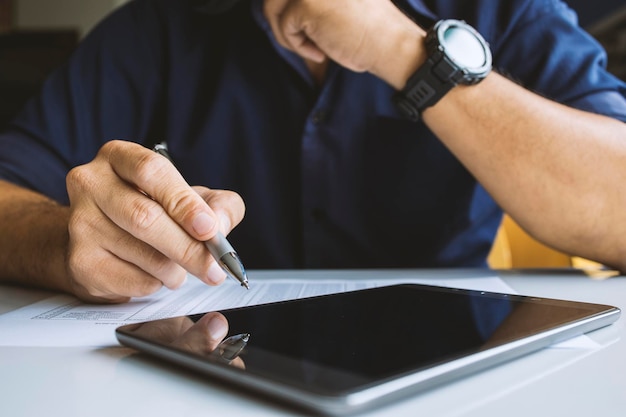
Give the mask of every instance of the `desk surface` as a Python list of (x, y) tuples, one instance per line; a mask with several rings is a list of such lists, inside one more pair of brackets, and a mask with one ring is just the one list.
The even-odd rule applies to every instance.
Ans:
[[(125, 415), (159, 417), (186, 416), (287, 416), (304, 414), (261, 397), (248, 394), (173, 366), (163, 365), (139, 355), (131, 355), (129, 349), (120, 346), (114, 348), (44, 347), (0, 347), (0, 416), (107, 416)], [(626, 416), (626, 330), (622, 318), (614, 324), (588, 335), (602, 347), (595, 349), (545, 349), (482, 372), (439, 387), (403, 401), (362, 415), (381, 416), (473, 416), (480, 417), (503, 416)], [(511, 287), (520, 294), (585, 301), (614, 305), (626, 311), (626, 277), (616, 277), (605, 280), (592, 279), (576, 271), (507, 271), (497, 273)], [(49, 294), (0, 285), (0, 314), (41, 299)], [(325, 271), (322, 276), (347, 279), (393, 276), (395, 271)], [(413, 271), (416, 277), (472, 277), (494, 275), (494, 271), (434, 271)], [(281, 271), (272, 275), (293, 278), (300, 276), (310, 278), (321, 272), (312, 271)]]

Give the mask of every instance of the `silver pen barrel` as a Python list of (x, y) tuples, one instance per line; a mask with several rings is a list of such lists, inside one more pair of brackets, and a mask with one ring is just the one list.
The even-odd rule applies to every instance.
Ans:
[(208, 248), (212, 255), (226, 273), (232, 278), (238, 281), (240, 285), (249, 290), (249, 285), (247, 275), (244, 267), (238, 255), (221, 232), (218, 232), (214, 237), (205, 242), (206, 247)]

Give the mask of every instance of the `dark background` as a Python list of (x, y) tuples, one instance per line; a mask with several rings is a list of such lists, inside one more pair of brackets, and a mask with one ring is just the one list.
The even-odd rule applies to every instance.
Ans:
[(563, 0), (578, 12), (580, 25), (586, 28), (606, 17), (616, 10), (626, 7), (626, 0)]

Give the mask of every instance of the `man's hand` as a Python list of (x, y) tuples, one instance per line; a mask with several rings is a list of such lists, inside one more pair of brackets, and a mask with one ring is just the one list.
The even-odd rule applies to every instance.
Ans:
[(70, 200), (69, 237), (67, 260), (67, 274), (71, 291), (85, 300), (118, 302), (126, 301), (131, 297), (143, 296), (155, 292), (163, 286), (173, 289), (184, 283), (187, 271), (211, 285), (222, 283), (226, 275), (212, 258), (203, 242), (214, 236), (220, 228), (224, 235), (243, 218), (244, 208), (241, 198), (233, 192), (212, 190), (201, 187), (190, 187), (171, 163), (165, 158), (135, 143), (119, 141), (113, 141), (104, 145), (91, 163), (71, 169), (67, 177), (67, 187)]
[(425, 32), (407, 17), (390, 0), (265, 0), (264, 12), (272, 28), (275, 37), (282, 46), (309, 60), (319, 63), (328, 58), (353, 71), (373, 73), (397, 88), (403, 87), (407, 79), (425, 58), (423, 39)]

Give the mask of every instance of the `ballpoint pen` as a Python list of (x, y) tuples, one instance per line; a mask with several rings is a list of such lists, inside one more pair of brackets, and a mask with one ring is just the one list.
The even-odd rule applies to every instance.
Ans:
[[(214, 237), (204, 242), (209, 251), (224, 271), (232, 278), (238, 281), (242, 287), (249, 289), (249, 285), (247, 275), (244, 267), (237, 253), (222, 233), (218, 231)], [(173, 165), (173, 161), (169, 154), (166, 142), (162, 142), (155, 145), (153, 150), (168, 159)]]
[(243, 333), (235, 335), (229, 337), (224, 340), (219, 344), (216, 352), (220, 359), (228, 363), (235, 359), (243, 350), (246, 346), (250, 338), (250, 333)]

